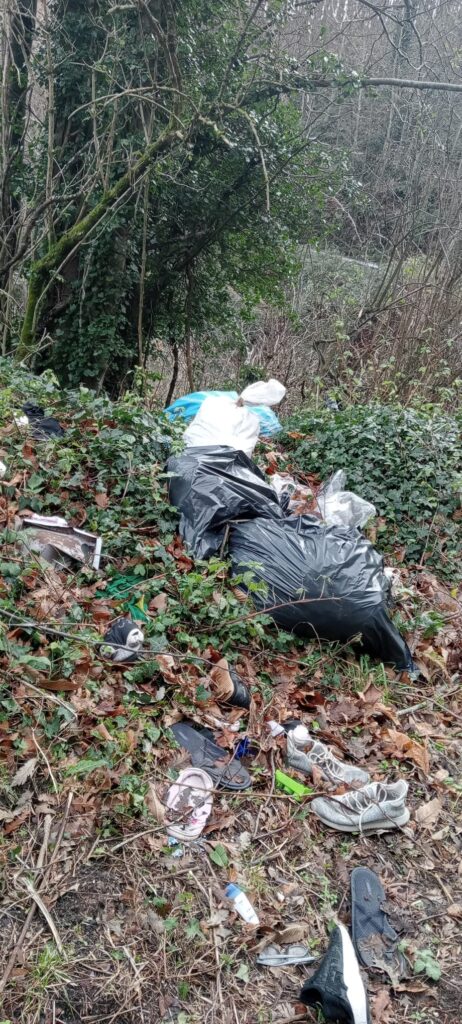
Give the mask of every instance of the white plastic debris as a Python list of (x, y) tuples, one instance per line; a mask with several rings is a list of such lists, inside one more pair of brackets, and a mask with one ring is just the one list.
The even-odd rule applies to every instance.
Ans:
[(225, 893), (226, 897), (232, 902), (235, 910), (248, 924), (259, 925), (259, 919), (253, 907), (245, 893), (236, 884), (230, 883), (226, 886)]
[(2, 479), (6, 476), (7, 469), (6, 465), (0, 459), (0, 479)]
[(198, 413), (185, 431), (183, 436), (187, 447), (226, 446), (242, 451), (250, 457), (253, 453), (260, 433), (260, 421), (258, 416), (231, 398), (210, 396), (204, 400)]
[(287, 492), (291, 497), (297, 489), (297, 483), (295, 479), (288, 474), (273, 474), (270, 479), (273, 487), (279, 497)]
[(363, 499), (354, 493), (344, 490), (346, 479), (346, 473), (339, 469), (323, 487), (317, 497), (317, 504), (322, 517), (328, 526), (340, 526), (351, 528), (365, 526), (369, 519), (377, 515), (377, 510), (373, 504)]
[(273, 738), (276, 738), (277, 736), (284, 735), (285, 731), (284, 727), (274, 720), (269, 720), (266, 724)]
[(202, 403), (195, 417), (185, 431), (183, 436), (187, 447), (226, 446), (242, 451), (250, 457), (253, 453), (262, 429), (261, 413), (265, 411), (260, 409), (260, 416), (247, 407), (247, 405), (268, 407), (278, 404), (286, 393), (285, 387), (272, 378), (269, 382), (260, 381), (248, 386), (237, 400), (226, 395), (209, 395)]
[(244, 403), (251, 405), (266, 405), (271, 407), (279, 404), (285, 396), (286, 392), (286, 387), (275, 379), (271, 379), (267, 382), (259, 381), (247, 386), (241, 394), (241, 398)]

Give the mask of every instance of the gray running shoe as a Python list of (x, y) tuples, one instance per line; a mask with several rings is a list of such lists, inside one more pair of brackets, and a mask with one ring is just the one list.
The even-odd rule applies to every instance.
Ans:
[[(313, 740), (305, 726), (301, 725), (287, 732), (287, 760), (289, 765), (296, 770), (310, 775), (315, 765), (329, 781), (351, 785), (362, 786), (369, 782), (370, 777), (368, 772), (358, 767), (340, 761), (327, 746), (317, 740)], [(310, 749), (305, 748), (311, 743)]]
[(400, 780), (395, 783), (389, 784), (374, 782), (359, 789), (339, 796), (317, 798), (311, 802), (311, 808), (324, 824), (339, 831), (367, 833), (385, 830), (405, 825), (411, 816), (405, 805), (408, 788), (407, 782)]

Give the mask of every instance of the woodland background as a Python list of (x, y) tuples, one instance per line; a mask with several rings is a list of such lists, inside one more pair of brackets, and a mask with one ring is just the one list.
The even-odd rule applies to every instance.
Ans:
[[(348, 923), (350, 869), (366, 864), (380, 875), (406, 960), (406, 978), (368, 971), (372, 1024), (451, 1024), (460, 1017), (462, 624), (462, 4), (456, 0), (0, 0), (1, 113), (0, 117), (0, 696), (0, 1024), (292, 1024), (320, 1019), (297, 1002), (306, 968), (264, 969), (255, 964), (260, 947), (305, 940), (315, 956), (324, 952), (334, 915)], [(295, 639), (238, 597), (225, 559), (194, 564), (178, 537), (178, 516), (167, 500), (166, 442), (180, 451), (183, 427), (161, 415), (171, 398), (198, 387), (238, 387), (272, 375), (289, 388), (279, 412), (284, 432), (257, 445), (254, 459), (268, 475), (286, 470), (316, 491), (333, 470), (345, 469), (348, 486), (378, 508), (366, 534), (394, 569), (398, 584), (393, 619), (412, 649), (418, 675), (415, 679), (337, 645)], [(284, 741), (269, 737), (264, 719), (304, 718), (314, 735), (379, 778), (408, 780), (411, 822), (398, 832), (374, 836), (329, 833), (309, 811), (313, 791), (300, 803), (275, 787), (275, 768), (286, 769)], [(200, 842), (177, 859), (165, 836), (165, 798), (181, 761), (169, 727), (184, 715), (200, 726), (226, 720), (214, 735), (230, 757), (235, 747), (236, 716), (256, 751), (248, 760), (253, 786), (244, 793), (215, 792), (213, 814)], [(19, 525), (27, 512), (61, 516), (103, 538), (102, 568), (64, 571), (25, 552)], [(142, 660), (120, 669), (100, 656), (102, 635), (119, 615), (132, 616), (146, 633)], [(223, 656), (252, 688), (251, 712), (215, 703), (210, 670)], [(17, 412), (31, 398), (62, 423), (64, 435), (43, 440), (17, 424)], [(237, 920), (223, 894), (230, 879), (245, 887), (263, 923), (258, 935)]]
[(151, 374), (149, 384), (160, 401), (199, 386), (243, 383), (263, 373), (281, 377), (289, 387), (292, 405), (323, 388), (351, 397), (427, 395), (461, 377), (462, 244), (461, 229), (462, 86), (461, 11), (458, 1), (272, 0), (206, 0), (2, 0), (1, 9), (2, 106), (1, 117), (0, 329), (2, 350), (38, 371), (51, 367), (64, 385), (84, 384), (116, 394), (132, 383), (136, 366)]

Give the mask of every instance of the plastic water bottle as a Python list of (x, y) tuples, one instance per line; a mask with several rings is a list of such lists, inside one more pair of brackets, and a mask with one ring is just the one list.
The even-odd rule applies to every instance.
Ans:
[(254, 925), (259, 925), (259, 919), (252, 905), (244, 892), (236, 884), (229, 883), (225, 890), (225, 896), (232, 902), (237, 913), (248, 923)]

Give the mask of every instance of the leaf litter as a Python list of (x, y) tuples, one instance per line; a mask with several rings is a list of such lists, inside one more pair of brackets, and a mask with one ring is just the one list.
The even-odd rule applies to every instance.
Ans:
[[(404, 597), (398, 611), (410, 620), (415, 658), (424, 671), (417, 683), (336, 649), (298, 642), (271, 629), (226, 582), (225, 567), (195, 567), (175, 533), (176, 520), (169, 510), (160, 460), (151, 464), (146, 505), (140, 501), (135, 473), (120, 487), (101, 437), (105, 424), (86, 410), (84, 447), (76, 409), (67, 421), (71, 470), (61, 468), (59, 446), (24, 445), (5, 430), (0, 441), (10, 464), (18, 468), (0, 505), (1, 528), (8, 530), (2, 552), (0, 599), (2, 622), (0, 738), (3, 752), (0, 814), (2, 875), (0, 949), (4, 966), (16, 948), (16, 962), (1, 991), (4, 1017), (25, 1022), (137, 1021), (206, 1020), (219, 992), (241, 1024), (272, 1024), (299, 1016), (297, 999), (306, 968), (262, 972), (255, 964), (258, 950), (271, 943), (305, 941), (315, 955), (326, 949), (328, 923), (336, 913), (348, 923), (347, 883), (352, 867), (362, 864), (375, 870), (392, 896), (405, 955), (417, 976), (390, 990), (377, 975), (369, 978), (374, 1023), (400, 1024), (429, 1011), (431, 1023), (447, 1024), (457, 1017), (460, 997), (462, 879), (459, 870), (462, 829), (456, 808), (460, 799), (460, 603), (434, 575), (399, 564)], [(284, 768), (284, 740), (270, 737), (263, 720), (301, 717), (317, 737), (369, 769), (376, 779), (401, 774), (410, 782), (412, 820), (402, 833), (364, 838), (327, 833), (309, 811), (309, 799), (298, 803), (274, 788), (275, 768)], [(252, 740), (252, 789), (240, 794), (216, 791), (212, 816), (200, 841), (175, 858), (165, 836), (165, 795), (178, 769), (189, 761), (173, 742), (169, 727), (184, 716), (211, 730), (229, 756), (236, 742), (235, 726)], [(15, 532), (19, 510), (28, 510), (28, 476), (45, 471), (38, 510), (67, 515), (69, 520), (113, 538), (100, 574), (85, 569), (67, 574), (20, 553)], [(125, 613), (136, 617), (148, 640), (140, 661), (120, 667), (99, 660), (98, 644), (109, 623)], [(255, 935), (230, 909), (223, 892), (228, 881), (238, 882), (247, 892), (262, 922)], [(250, 710), (225, 708), (231, 664), (253, 690)], [(21, 946), (21, 934), (30, 906), (22, 881), (30, 876), (64, 949), (58, 955), (46, 920), (37, 906)], [(415, 621), (436, 607), (440, 619), (430, 642)], [(316, 792), (327, 789), (319, 773), (313, 781)], [(68, 486), (69, 475), (79, 472), (81, 483)], [(271, 450), (273, 473), (281, 454)]]

